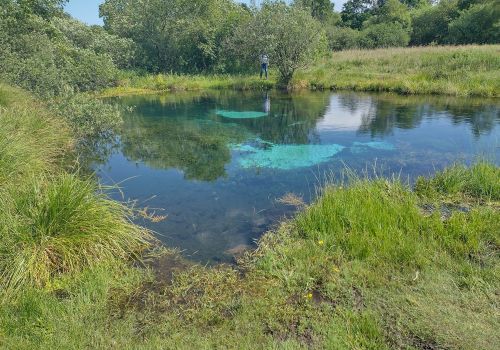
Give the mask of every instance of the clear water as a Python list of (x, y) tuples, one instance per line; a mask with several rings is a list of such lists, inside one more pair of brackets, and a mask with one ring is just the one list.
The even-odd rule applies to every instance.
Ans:
[(387, 176), (396, 173), (410, 181), (419, 175), (428, 175), (456, 161), (471, 162), (480, 155), (498, 163), (500, 153), (500, 102), (496, 100), (461, 99), (442, 97), (408, 97), (351, 93), (304, 93), (288, 95), (277, 93), (239, 93), (226, 91), (197, 94), (186, 93), (157, 96), (140, 96), (119, 98), (113, 101), (127, 108), (124, 127), (117, 138), (117, 145), (94, 166), (103, 184), (120, 184), (121, 192), (113, 191), (115, 199), (135, 200), (138, 207), (148, 207), (150, 212), (167, 218), (158, 222), (142, 219), (137, 222), (154, 230), (166, 245), (180, 248), (187, 257), (206, 263), (230, 262), (235, 251), (248, 246), (282, 218), (293, 213), (294, 208), (276, 201), (287, 193), (293, 193), (310, 201), (318, 185), (329, 175), (338, 176), (346, 166), (356, 171), (376, 168), (378, 173)]

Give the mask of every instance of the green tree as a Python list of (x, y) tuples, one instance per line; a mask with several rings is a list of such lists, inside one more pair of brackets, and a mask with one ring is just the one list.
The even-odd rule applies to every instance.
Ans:
[(109, 55), (97, 52), (92, 48), (80, 47), (69, 39), (56, 23), (63, 15), (61, 8), (62, 1), (4, 1), (0, 13), (0, 78), (34, 92), (40, 96), (47, 97), (70, 93), (76, 91), (84, 91), (96, 89), (112, 85), (116, 81), (117, 69)]
[(360, 46), (364, 48), (377, 48), (398, 47), (407, 46), (410, 40), (410, 36), (407, 29), (403, 28), (401, 24), (397, 22), (388, 22), (386, 23), (378, 23), (367, 26), (361, 33)]
[(334, 11), (334, 4), (329, 0), (294, 0), (293, 5), (300, 6), (310, 11), (312, 17), (322, 22), (331, 22), (334, 17), (336, 17), (336, 13)]
[(361, 29), (364, 23), (371, 15), (372, 10), (374, 3), (372, 0), (348, 0), (343, 6), (341, 13), (341, 17), (344, 24), (354, 29)]
[(197, 72), (215, 70), (221, 61), (223, 42), (231, 35), (234, 28), (249, 11), (230, 0), (106, 0), (100, 7), (100, 14), (103, 18), (106, 30), (113, 34), (132, 39), (138, 46), (139, 50), (138, 59), (138, 64), (150, 71), (157, 72)]
[(8, 4), (13, 4), (17, 6), (21, 13), (26, 14), (30, 14), (34, 15), (39, 16), (45, 19), (49, 19), (56, 15), (61, 13), (64, 5), (69, 0), (2, 0), (2, 7), (10, 5)]
[(410, 39), (411, 23), (411, 17), (407, 6), (403, 4), (398, 0), (385, 0), (382, 5), (372, 11), (372, 16), (364, 22), (360, 43), (361, 46), (366, 48), (389, 47), (407, 46)]
[(411, 45), (427, 45), (434, 42), (434, 43), (443, 44), (447, 43), (449, 35), (449, 30), (448, 25), (451, 21), (459, 16), (459, 12), (457, 4), (457, 0), (441, 0), (436, 6), (426, 6), (416, 10), (412, 14), (412, 24)]
[(360, 31), (349, 27), (345, 27), (333, 26), (327, 32), (329, 48), (334, 51), (338, 51), (357, 48), (361, 47), (361, 39), (362, 35)]
[(256, 62), (260, 53), (265, 52), (270, 56), (270, 64), (278, 68), (279, 80), (282, 85), (287, 85), (297, 69), (306, 67), (310, 63), (319, 55), (325, 52), (327, 45), (326, 35), (319, 22), (314, 19), (309, 12), (300, 7), (287, 5), (281, 2), (266, 2), (261, 9), (256, 11), (251, 19), (241, 24), (236, 31), (229, 45), (233, 53), (250, 64)]
[(460, 16), (449, 23), (449, 33), (448, 42), (455, 44), (467, 44), (474, 43), (483, 44), (500, 42), (500, 3), (496, 1), (490, 1), (485, 3), (473, 4), (465, 10), (460, 12)]
[(372, 24), (389, 23), (398, 23), (404, 28), (410, 31), (411, 27), (411, 18), (408, 7), (402, 3), (398, 0), (385, 0), (384, 3), (373, 11), (373, 15), (364, 23), (365, 28), (366, 27)]
[(53, 25), (63, 34), (66, 39), (70, 41), (72, 45), (82, 49), (90, 50), (99, 55), (106, 55), (110, 57), (115, 65), (121, 68), (131, 68), (133, 64), (136, 45), (131, 39), (119, 37), (111, 34), (106, 31), (100, 25), (89, 26), (67, 15), (53, 18), (52, 21)]

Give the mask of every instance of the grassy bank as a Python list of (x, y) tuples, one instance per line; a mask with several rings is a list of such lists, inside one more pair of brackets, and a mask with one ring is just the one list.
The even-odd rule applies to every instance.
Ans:
[(0, 233), (2, 238), (0, 242), (0, 301), (10, 298), (19, 291), (30, 286), (44, 287), (57, 275), (76, 273), (104, 261), (122, 260), (132, 258), (148, 246), (148, 233), (130, 223), (131, 210), (106, 198), (93, 178), (82, 178), (68, 170), (72, 167), (71, 155), (75, 138), (68, 123), (59, 116), (52, 114), (45, 105), (20, 90), (0, 85)]
[(166, 252), (139, 265), (137, 258), (147, 245), (148, 233), (130, 223), (130, 210), (106, 198), (92, 180), (72, 175), (65, 167), (64, 155), (72, 150), (73, 136), (65, 121), (48, 113), (44, 106), (20, 91), (2, 86), (0, 90), (0, 252), (0, 347), (11, 349), (66, 348), (170, 349), (217, 348), (244, 349), (294, 349), (317, 348), (342, 349), (497, 349), (500, 339), (497, 330), (500, 278), (499, 250), (500, 242), (500, 168), (482, 161), (470, 168), (459, 166), (451, 167), (429, 179), (421, 177), (413, 188), (397, 180), (351, 178), (349, 184), (333, 183), (323, 189), (315, 202), (307, 206), (295, 201), (303, 210), (293, 219), (282, 223), (261, 239), (257, 249), (241, 257), (237, 265), (208, 268), (184, 262), (176, 253)]
[(485, 45), (483, 46), (453, 46), (381, 49), (373, 50), (353, 50), (334, 53), (332, 58), (323, 60), (308, 70), (297, 73), (291, 85), (325, 89), (343, 89), (363, 91), (384, 91), (405, 94), (437, 94), (459, 96), (473, 96), (496, 97), (500, 96), (500, 45)]
[(257, 76), (231, 75), (170, 75), (163, 74), (153, 75), (139, 76), (133, 73), (122, 73), (124, 74), (117, 87), (106, 89), (98, 94), (102, 97), (109, 97), (127, 95), (131, 95), (148, 94), (158, 92), (193, 91), (216, 89), (253, 90), (265, 90), (272, 89), (275, 85), (275, 80), (272, 76), (269, 80), (261, 79)]
[[(297, 72), (290, 84), (291, 89), (317, 89), (392, 92), (400, 94), (428, 94), (460, 96), (500, 97), (500, 45), (485, 45), (483, 46), (452, 46), (380, 49), (374, 50), (353, 50), (333, 53), (331, 57), (321, 60), (308, 69)], [(124, 75), (117, 87), (105, 90), (100, 94), (105, 97), (132, 94), (139, 94), (166, 91), (220, 89), (252, 90), (259, 89), (270, 89), (277, 85), (271, 65), (271, 76), (269, 81), (259, 79), (257, 75), (251, 76), (203, 76), (169, 75), (146, 76)]]

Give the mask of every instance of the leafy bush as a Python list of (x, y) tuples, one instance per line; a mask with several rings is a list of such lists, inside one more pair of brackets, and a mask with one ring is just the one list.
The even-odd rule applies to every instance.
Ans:
[(360, 44), (363, 48), (377, 48), (398, 47), (407, 46), (410, 39), (408, 32), (401, 24), (396, 22), (397, 23), (381, 23), (367, 26), (361, 33)]
[(360, 46), (361, 32), (357, 30), (347, 27), (331, 27), (327, 32), (329, 48), (334, 51), (338, 51), (352, 49), (361, 47)]
[(461, 12), (459, 17), (453, 20), (449, 24), (449, 36), (448, 41), (455, 44), (462, 44), (477, 43), (481, 44), (492, 43), (496, 43), (500, 42), (500, 4), (496, 1), (488, 1), (490, 2), (476, 4)]
[(113, 134), (122, 123), (121, 113), (117, 106), (95, 98), (95, 97), (79, 94), (70, 96), (56, 102), (53, 106), (53, 111), (59, 115), (62, 119), (66, 120), (73, 131), (78, 141), (95, 138), (106, 138)]
[[(115, 84), (118, 71), (109, 52), (119, 52), (113, 48), (106, 52), (96, 46), (76, 46), (82, 43), (65, 36), (71, 34), (71, 28), (59, 12), (52, 13), (50, 17), (46, 18), (36, 15), (36, 4), (27, 3), (9, 2), (8, 11), (0, 11), (0, 78), (31, 91), (42, 97), (53, 97), (71, 92), (86, 91), (107, 87)], [(95, 42), (95, 33), (89, 29), (87, 35)]]
[(416, 45), (427, 45), (434, 42), (434, 43), (443, 44), (447, 42), (448, 34), (448, 23), (459, 15), (457, 4), (457, 0), (444, 0), (433, 6), (427, 6), (412, 12), (412, 22), (413, 26), (411, 38), (411, 44)]
[(114, 64), (118, 67), (123, 69), (132, 67), (134, 63), (135, 59), (136, 44), (130, 39), (117, 36), (109, 33), (99, 26), (88, 26), (70, 17), (62, 16), (60, 17), (54, 17), (51, 21), (54, 26), (63, 34), (66, 39), (70, 41), (73, 46), (83, 49), (89, 50), (99, 56), (109, 56)]

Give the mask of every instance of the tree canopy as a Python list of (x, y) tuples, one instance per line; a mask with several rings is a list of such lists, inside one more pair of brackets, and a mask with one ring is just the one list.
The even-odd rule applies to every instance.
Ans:
[(260, 6), (242, 4), (234, 0), (105, 0), (100, 7), (100, 14), (104, 21), (104, 26), (87, 26), (64, 13), (65, 0), (0, 0), (0, 78), (47, 96), (105, 87), (117, 83), (120, 68), (155, 73), (246, 73), (258, 70), (258, 55), (265, 51), (270, 57), (270, 68), (276, 68), (280, 82), (286, 85), (296, 70), (311, 63), (329, 49), (336, 50), (438, 44), (500, 43), (500, 2), (492, 0), (348, 0), (337, 13), (331, 0), (264, 0)]

